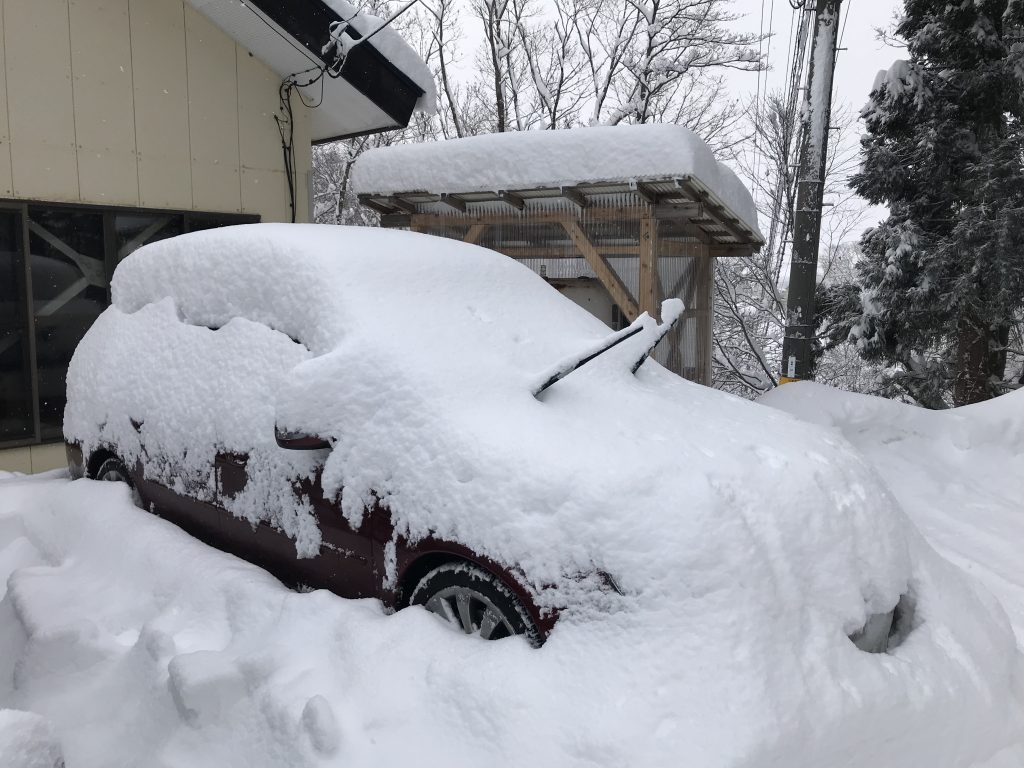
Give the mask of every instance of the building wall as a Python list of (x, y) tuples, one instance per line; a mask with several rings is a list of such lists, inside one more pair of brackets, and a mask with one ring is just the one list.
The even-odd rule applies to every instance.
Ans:
[[(280, 77), (182, 0), (0, 0), (0, 121), (0, 198), (223, 213), (257, 214), (265, 221), (287, 221), (291, 217), (280, 135), (273, 115), (278, 114)], [(292, 99), (295, 118), (296, 220), (309, 220), (308, 183), (311, 167), (309, 112), (296, 98)], [(64, 466), (63, 445), (43, 444), (0, 450), (0, 470), (36, 472)]]
[[(285, 221), (291, 218), (280, 136), (274, 116), (278, 111), (280, 77), (182, 0), (0, 0), (0, 61), (7, 76), (0, 82), (0, 197), (202, 211), (259, 214), (265, 221)], [(308, 220), (308, 178), (311, 168), (308, 111), (294, 98), (295, 124), (297, 220)]]

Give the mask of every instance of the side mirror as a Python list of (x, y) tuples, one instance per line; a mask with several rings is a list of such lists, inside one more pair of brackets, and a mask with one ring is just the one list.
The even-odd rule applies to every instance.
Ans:
[(290, 450), (316, 450), (330, 448), (331, 444), (326, 439), (313, 435), (298, 432), (284, 431), (280, 427), (275, 427), (275, 436), (277, 444), (280, 448)]

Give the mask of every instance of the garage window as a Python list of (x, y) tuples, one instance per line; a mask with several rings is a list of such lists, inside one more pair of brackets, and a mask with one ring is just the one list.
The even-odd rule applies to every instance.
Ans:
[(34, 203), (0, 203), (0, 448), (61, 440), (67, 366), (78, 343), (109, 302), (109, 280), (118, 262), (146, 243), (196, 230), (260, 220), (257, 216), (228, 214), (161, 211)]

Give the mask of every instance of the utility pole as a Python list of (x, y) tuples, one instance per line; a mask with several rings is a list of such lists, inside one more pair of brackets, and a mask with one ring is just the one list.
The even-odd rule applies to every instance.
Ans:
[(781, 383), (810, 378), (812, 341), (815, 329), (815, 294), (823, 199), (834, 71), (836, 57), (841, 0), (816, 0), (814, 34), (808, 70), (808, 77), (801, 117), (804, 127), (798, 166), (797, 192), (793, 220), (793, 243), (787, 303), (787, 321), (783, 352)]

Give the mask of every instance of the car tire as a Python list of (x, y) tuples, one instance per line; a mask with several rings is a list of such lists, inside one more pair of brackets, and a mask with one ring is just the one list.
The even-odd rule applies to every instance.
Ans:
[(430, 571), (417, 584), (410, 597), (410, 605), (420, 605), (448, 622), (458, 631), (490, 640), (495, 640), (514, 635), (524, 635), (534, 647), (540, 644), (539, 634), (520, 602), (498, 578), (480, 568), (464, 562), (454, 562), (442, 565)]
[(105, 459), (100, 465), (95, 474), (95, 479), (100, 481), (119, 482), (124, 482), (131, 488), (135, 488), (127, 469), (122, 461), (114, 455)]

